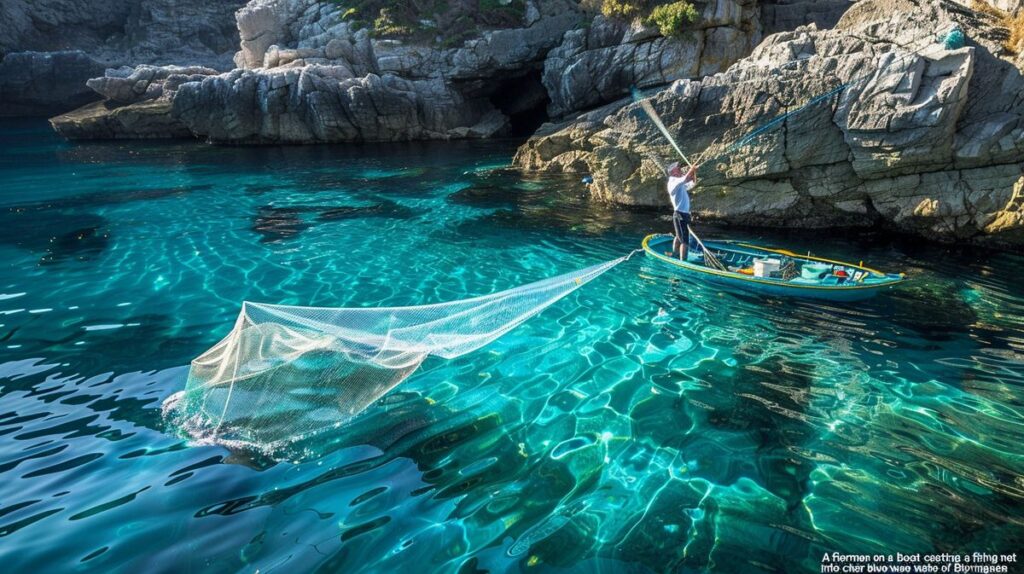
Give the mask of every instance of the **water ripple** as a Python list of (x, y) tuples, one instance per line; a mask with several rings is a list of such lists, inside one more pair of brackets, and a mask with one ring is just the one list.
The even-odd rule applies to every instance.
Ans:
[(650, 230), (669, 231), (670, 221), (650, 212), (612, 209), (590, 201), (576, 180), (492, 169), (508, 162), (509, 143), (281, 148), (220, 148), (187, 144), (65, 145), (39, 129), (0, 129), (0, 144), (19, 153), (1, 157), (0, 253), (9, 264), (0, 271), (0, 529), (5, 567), (13, 571), (57, 570), (280, 571), (617, 571), (819, 572), (821, 553), (1011, 551), (1024, 524), (1024, 299), (1021, 256), (946, 249), (859, 233), (824, 242), (813, 234), (770, 235), (701, 227), (709, 237), (721, 234), (792, 247), (813, 244), (825, 255), (910, 273), (908, 287), (858, 305), (782, 300), (729, 292), (688, 280), (651, 261), (635, 258), (479, 352), (449, 361), (434, 359), (350, 425), (314, 436), (274, 456), (189, 443), (161, 418), (159, 404), (183, 386), (189, 360), (224, 335), (243, 300), (334, 306), (404, 305), (455, 299), (505, 288), (622, 255)]

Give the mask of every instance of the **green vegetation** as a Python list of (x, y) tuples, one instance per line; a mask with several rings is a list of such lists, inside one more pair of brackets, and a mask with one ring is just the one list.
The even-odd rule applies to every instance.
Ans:
[(414, 35), (418, 29), (411, 25), (396, 23), (395, 11), (391, 8), (384, 7), (379, 10), (377, 18), (373, 22), (373, 29), (376, 35), (384, 37), (392, 36), (396, 37), (409, 36)]
[(650, 13), (647, 22), (657, 26), (661, 34), (666, 37), (679, 36), (685, 29), (685, 24), (695, 22), (698, 16), (697, 11), (693, 5), (688, 2), (681, 0), (674, 3), (657, 6)]
[(320, 0), (336, 4), (342, 8), (341, 18), (352, 23), (356, 28), (368, 28), (373, 36), (384, 38), (399, 38), (416, 42), (438, 42), (445, 46), (454, 46), (486, 29), (507, 28), (523, 25), (527, 0)]
[(600, 12), (605, 16), (611, 18), (628, 19), (632, 19), (638, 16), (646, 10), (645, 2), (633, 0), (603, 0), (600, 4)]
[(656, 26), (662, 35), (668, 37), (681, 35), (686, 29), (686, 25), (695, 22), (699, 15), (694, 5), (685, 0), (672, 1), (660, 0), (581, 0), (581, 7), (593, 13), (600, 13), (606, 17), (622, 20), (641, 20), (644, 24)]

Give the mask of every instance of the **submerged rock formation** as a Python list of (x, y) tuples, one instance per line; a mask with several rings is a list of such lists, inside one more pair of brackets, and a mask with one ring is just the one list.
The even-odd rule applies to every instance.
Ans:
[[(1024, 244), (1024, 115), (1022, 59), (999, 58), (1001, 35), (988, 16), (947, 1), (863, 0), (848, 11), (833, 31), (811, 26), (769, 37), (750, 55), (725, 72), (697, 81), (680, 81), (653, 97), (653, 104), (691, 158), (708, 148), (694, 200), (695, 212), (703, 217), (737, 224), (811, 227), (881, 224), (943, 240), (968, 240), (999, 244)], [(519, 151), (515, 162), (525, 169), (592, 173), (594, 195), (607, 200), (635, 205), (668, 206), (663, 177), (651, 156), (669, 158), (673, 153), (636, 104), (625, 100), (563, 123), (546, 126)], [(724, 146), (845, 82), (848, 87), (781, 121), (747, 144), (734, 149)], [(936, 32), (950, 29), (955, 24), (964, 28), (973, 45), (949, 52), (936, 42)]]

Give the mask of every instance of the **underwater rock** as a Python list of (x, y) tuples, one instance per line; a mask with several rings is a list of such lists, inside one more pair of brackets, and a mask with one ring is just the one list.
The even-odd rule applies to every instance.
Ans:
[(384, 201), (379, 203), (367, 206), (345, 206), (330, 208), (323, 211), (317, 216), (319, 221), (334, 221), (352, 219), (362, 219), (370, 217), (401, 219), (410, 219), (418, 213), (411, 208), (404, 206), (392, 201)]
[(108, 244), (110, 235), (108, 221), (99, 215), (83, 213), (71, 213), (55, 210), (43, 210), (20, 206), (6, 209), (7, 213), (11, 218), (6, 226), (0, 230), (0, 244), (12, 245), (36, 253), (40, 254), (39, 264), (51, 264), (69, 261), (83, 261), (88, 260), (105, 250)]
[[(698, 81), (679, 80), (650, 100), (691, 159), (709, 148), (694, 197), (695, 212), (705, 219), (740, 224), (800, 227), (844, 225), (880, 225), (941, 240), (1020, 245), (1024, 220), (1019, 192), (1024, 176), (1024, 103), (1017, 96), (1024, 88), (1021, 60), (1000, 59), (1001, 49), (982, 17), (941, 0), (932, 0), (922, 5), (904, 0), (863, 0), (848, 11), (832, 31), (809, 26), (767, 37), (750, 55), (723, 72)], [(529, 170), (593, 174), (591, 194), (621, 204), (668, 207), (663, 175), (650, 156), (667, 158), (675, 154), (636, 104), (622, 100), (559, 124), (546, 125), (518, 151), (514, 164)], [(978, 45), (948, 51), (935, 41), (935, 30), (953, 26), (959, 24)], [(823, 98), (734, 150), (725, 147), (773, 120), (850, 81), (831, 98)]]

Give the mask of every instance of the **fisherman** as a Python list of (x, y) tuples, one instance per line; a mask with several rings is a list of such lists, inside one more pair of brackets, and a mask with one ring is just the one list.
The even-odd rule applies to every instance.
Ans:
[(668, 177), (667, 188), (669, 197), (674, 209), (673, 220), (675, 237), (673, 243), (673, 255), (678, 253), (680, 259), (685, 261), (688, 253), (689, 237), (689, 225), (691, 221), (689, 191), (696, 187), (696, 166), (691, 166), (684, 176), (678, 161), (668, 166), (667, 173)]

